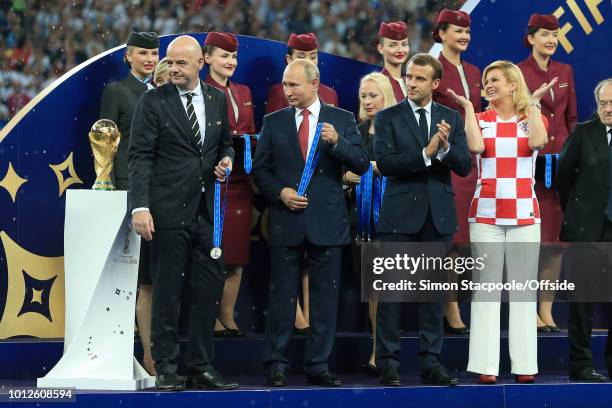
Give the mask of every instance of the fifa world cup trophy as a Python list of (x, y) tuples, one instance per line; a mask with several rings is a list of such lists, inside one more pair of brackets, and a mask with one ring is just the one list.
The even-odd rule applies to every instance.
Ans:
[(114, 191), (115, 189), (111, 178), (111, 174), (114, 158), (118, 148), (120, 139), (120, 133), (117, 126), (113, 121), (106, 119), (101, 119), (94, 123), (89, 133), (89, 138), (94, 157), (94, 163), (96, 179), (92, 189), (97, 190)]

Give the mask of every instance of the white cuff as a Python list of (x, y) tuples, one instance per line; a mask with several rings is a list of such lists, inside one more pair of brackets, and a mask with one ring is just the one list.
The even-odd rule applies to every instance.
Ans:
[(447, 148), (444, 150), (438, 150), (437, 157), (438, 160), (441, 161), (443, 160), (446, 155), (447, 155), (450, 150), (450, 143)]
[(145, 207), (136, 207), (138, 208), (134, 208), (131, 213), (132, 215), (138, 212), (149, 211), (149, 209)]
[(427, 167), (431, 166), (431, 159), (425, 154), (426, 148), (423, 148), (422, 153), (422, 154), (424, 161), (425, 166)]

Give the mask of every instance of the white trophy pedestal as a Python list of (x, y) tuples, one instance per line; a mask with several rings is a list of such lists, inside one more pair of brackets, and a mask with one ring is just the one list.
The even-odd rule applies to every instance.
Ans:
[(134, 323), (140, 243), (140, 237), (132, 230), (127, 212), (127, 191), (66, 190), (66, 201), (64, 241), (65, 279), (65, 335), (64, 354), (55, 367), (44, 377), (37, 380), (37, 387), (43, 387), (109, 390), (136, 390), (153, 387), (155, 383), (155, 377), (149, 376), (133, 356), (134, 350)]

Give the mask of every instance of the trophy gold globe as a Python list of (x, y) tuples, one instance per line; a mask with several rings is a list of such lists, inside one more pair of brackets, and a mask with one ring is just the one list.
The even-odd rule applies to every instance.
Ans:
[(94, 165), (96, 176), (96, 180), (91, 190), (115, 191), (115, 187), (112, 181), (111, 174), (114, 158), (118, 148), (120, 139), (120, 133), (117, 126), (113, 121), (106, 119), (101, 119), (94, 123), (89, 133), (89, 138), (94, 158)]

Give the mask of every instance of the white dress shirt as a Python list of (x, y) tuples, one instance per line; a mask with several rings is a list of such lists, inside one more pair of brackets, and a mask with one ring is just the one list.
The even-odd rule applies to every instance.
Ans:
[(192, 93), (196, 94), (192, 96), (192, 103), (197, 119), (199, 125), (201, 138), (200, 143), (203, 144), (204, 142), (206, 126), (206, 118), (205, 114), (204, 99), (202, 89), (199, 81), (197, 85), (193, 90), (182, 90), (177, 87), (180, 97), (181, 101), (186, 113), (187, 113), (187, 94)]
[(606, 126), (606, 134), (608, 142), (608, 146), (610, 143), (611, 139), (610, 130), (612, 127), (610, 126)]
[[(418, 125), (420, 126), (420, 115), (417, 111), (420, 109), (424, 109), (426, 113), (426, 120), (428, 132), (428, 141), (431, 136), (429, 134), (431, 127), (431, 118), (432, 100), (430, 100), (426, 106), (422, 107), (415, 104), (412, 100), (408, 99), (409, 104), (417, 120)], [(436, 158), (440, 161), (447, 155), (450, 149), (450, 144), (445, 150), (439, 149)], [(426, 167), (431, 166), (431, 158), (428, 157), (425, 152), (427, 148), (423, 148), (422, 154)]]
[[(319, 116), (320, 115), (321, 105), (319, 98), (317, 97), (315, 101), (307, 108), (310, 113), (309, 118), (309, 128), (308, 147), (306, 159), (308, 159), (308, 155), (313, 141)], [(296, 128), (299, 133), (299, 128), (303, 120), (302, 111), (305, 109), (296, 108), (295, 116)]]

